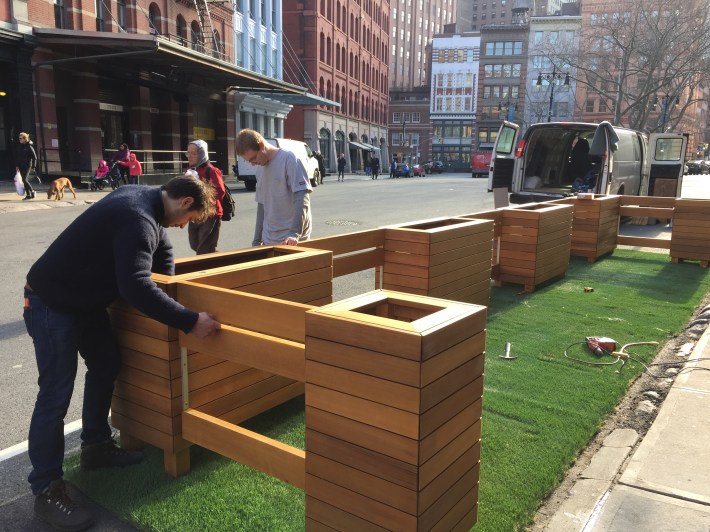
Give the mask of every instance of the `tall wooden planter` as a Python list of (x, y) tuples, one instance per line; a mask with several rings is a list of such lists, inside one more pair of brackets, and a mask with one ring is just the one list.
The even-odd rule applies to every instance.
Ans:
[[(178, 331), (149, 318), (123, 302), (117, 302), (110, 310), (113, 327), (122, 350), (123, 367), (116, 383), (112, 405), (112, 424), (121, 431), (121, 445), (129, 447), (149, 443), (163, 450), (165, 470), (174, 477), (189, 471), (189, 444), (181, 436), (182, 390), (180, 349), (178, 343)], [(301, 303), (320, 304), (330, 302), (332, 291), (332, 252), (283, 246), (268, 246), (189, 259), (176, 265), (177, 275), (171, 277), (155, 275), (156, 284), (175, 298), (177, 281), (183, 280)], [(244, 420), (303, 393), (303, 383), (223, 360), (211, 355), (193, 351), (188, 354), (190, 403), (211, 412), (229, 412), (232, 420)], [(195, 301), (190, 307), (199, 311), (201, 302)], [(245, 305), (242, 313), (250, 313), (252, 309)]]
[(476, 523), (478, 493), (486, 307), (387, 291), (377, 291), (309, 311), (306, 316), (306, 529), (351, 530), (467, 530)]
[(564, 203), (574, 205), (574, 210), (572, 232), (571, 255), (587, 258), (588, 262), (593, 262), (603, 255), (613, 252), (617, 244), (619, 221), (620, 196), (612, 196), (594, 195), (594, 198), (580, 199), (575, 197), (566, 199)]
[(670, 255), (673, 262), (679, 262), (685, 260), (699, 260), (702, 267), (707, 268), (710, 263), (710, 200), (682, 199), (678, 198), (675, 203), (672, 221), (672, 232), (670, 246)]
[(568, 268), (571, 246), (572, 223), (574, 208), (570, 205), (548, 204), (527, 204), (519, 207), (503, 209), (498, 277), (496, 281), (499, 285), (506, 282), (524, 285), (524, 291), (528, 292), (533, 291), (537, 285), (554, 278), (564, 276)]
[(382, 288), (410, 293), (486, 305), (490, 302), (491, 242), (493, 238), (493, 222), (488, 220), (444, 218), (385, 228), (383, 279)]

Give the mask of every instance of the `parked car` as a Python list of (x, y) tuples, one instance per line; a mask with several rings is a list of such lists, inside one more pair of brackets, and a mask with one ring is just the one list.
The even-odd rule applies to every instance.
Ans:
[(411, 177), (412, 173), (410, 167), (405, 163), (397, 163), (396, 168), (394, 174), (395, 177)]
[(426, 175), (426, 171), (423, 165), (418, 164), (411, 166), (411, 172), (413, 176), (419, 176), (423, 177)]
[(703, 159), (699, 159), (697, 160), (689, 161), (686, 163), (687, 167), (687, 173), (692, 175), (699, 174), (706, 174), (710, 173), (710, 162)]
[(444, 162), (436, 160), (438, 161), (430, 161), (423, 164), (424, 168), (426, 172), (431, 173), (442, 173), (446, 170), (447, 166)]
[(505, 188), (511, 192), (509, 202), (516, 204), (554, 200), (587, 191), (604, 194), (655, 195), (657, 180), (661, 189), (674, 180), (674, 195), (679, 195), (682, 179), (687, 138), (679, 133), (646, 134), (642, 132), (614, 126), (607, 122), (597, 123), (545, 123), (532, 124), (521, 134), (519, 125), (504, 121), (498, 133), (490, 166), (488, 189)]

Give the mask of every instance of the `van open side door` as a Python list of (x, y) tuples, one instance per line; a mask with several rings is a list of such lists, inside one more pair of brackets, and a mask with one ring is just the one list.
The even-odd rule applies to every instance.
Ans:
[(651, 196), (680, 197), (688, 138), (687, 134), (663, 133), (658, 133), (650, 135), (649, 142), (649, 147), (647, 163), (649, 167), (648, 181), (642, 185), (641, 194)]
[(510, 191), (512, 190), (513, 182), (516, 153), (519, 134), (519, 126), (511, 122), (504, 121), (501, 125), (497, 136), (490, 164), (488, 180), (488, 191), (492, 192), (494, 188), (506, 188)]

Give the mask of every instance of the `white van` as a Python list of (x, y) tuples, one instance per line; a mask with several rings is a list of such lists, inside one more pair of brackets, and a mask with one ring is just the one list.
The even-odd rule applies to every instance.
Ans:
[(613, 126), (606, 121), (600, 124), (559, 122), (532, 124), (519, 139), (519, 125), (504, 121), (499, 130), (490, 165), (488, 186), (489, 192), (496, 188), (507, 188), (511, 193), (509, 202), (518, 204), (551, 200), (575, 194), (582, 191), (609, 194), (679, 196), (682, 182), (687, 135), (673, 133), (653, 134), (649, 138), (642, 132)]
[[(320, 172), (318, 162), (309, 146), (305, 142), (291, 139), (275, 138), (267, 138), (266, 141), (272, 145), (282, 148), (292, 152), (301, 160), (305, 167), (313, 188), (317, 187), (320, 181)], [(237, 156), (236, 173), (237, 179), (244, 182), (247, 190), (252, 191), (256, 190), (256, 166), (250, 163), (240, 156)]]

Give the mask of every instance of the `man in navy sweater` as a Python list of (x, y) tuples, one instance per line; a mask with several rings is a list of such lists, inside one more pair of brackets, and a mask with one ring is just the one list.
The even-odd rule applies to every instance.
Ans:
[(62, 470), (64, 450), (63, 422), (71, 399), (80, 353), (87, 366), (83, 402), (80, 464), (85, 469), (130, 465), (142, 461), (142, 453), (122, 450), (114, 442), (108, 420), (114, 382), (121, 365), (120, 350), (113, 336), (106, 308), (116, 299), (122, 298), (147, 316), (200, 338), (215, 333), (221, 325), (205, 312), (197, 313), (182, 306), (158, 288), (151, 278), (151, 273), (174, 275), (173, 253), (165, 227), (183, 227), (191, 221), (199, 222), (214, 215), (215, 201), (212, 186), (189, 176), (173, 178), (159, 189), (131, 185), (119, 188), (88, 209), (64, 230), (30, 269), (25, 287), (24, 318), (28, 333), (33, 340), (39, 373), (39, 390), (29, 430), (29, 457), (33, 468), (28, 479), (35, 497), (34, 511), (36, 515), (63, 530), (83, 530), (92, 524), (93, 518), (85, 509), (77, 506), (67, 494)]

